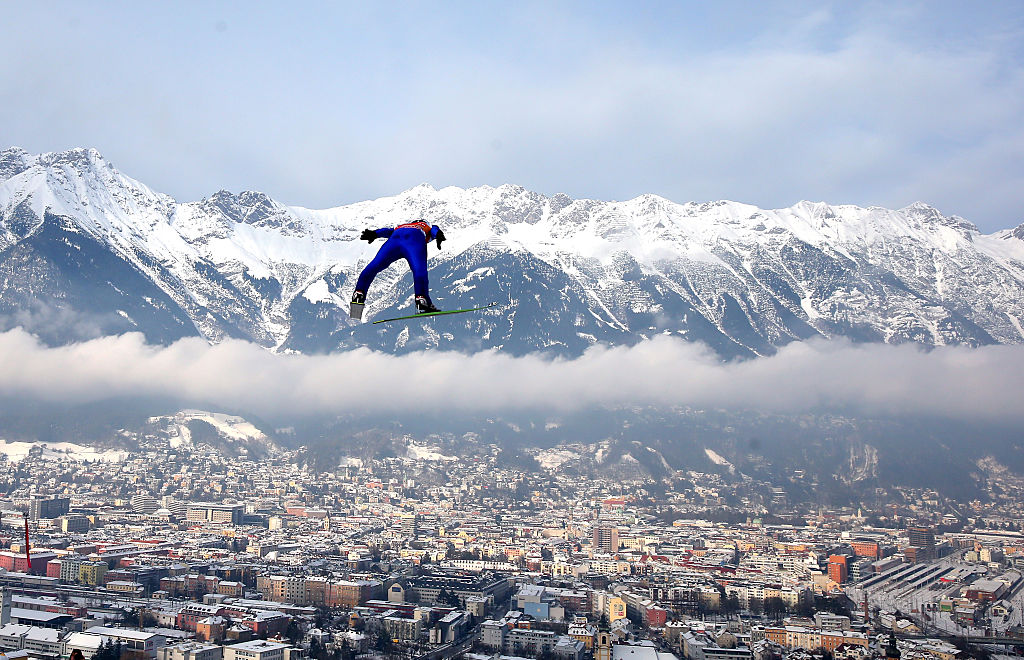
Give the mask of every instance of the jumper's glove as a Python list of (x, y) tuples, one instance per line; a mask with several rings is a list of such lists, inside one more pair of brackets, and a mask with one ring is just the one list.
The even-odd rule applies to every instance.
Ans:
[(441, 243), (446, 240), (446, 238), (442, 230), (438, 229), (435, 237), (435, 241), (438, 249), (441, 249)]
[(372, 243), (377, 237), (376, 233), (370, 229), (364, 229), (360, 237), (360, 240), (364, 240), (368, 242), (368, 243)]

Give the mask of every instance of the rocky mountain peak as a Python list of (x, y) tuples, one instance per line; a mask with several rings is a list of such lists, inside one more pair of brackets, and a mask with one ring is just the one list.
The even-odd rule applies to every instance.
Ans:
[(69, 167), (81, 172), (91, 169), (105, 167), (109, 164), (96, 149), (75, 148), (65, 151), (42, 154), (38, 158), (39, 165), (49, 168), (62, 167)]
[(572, 204), (573, 201), (571, 197), (564, 193), (556, 193), (550, 200), (551, 213), (557, 213)]
[[(287, 207), (260, 191), (218, 192), (198, 202), (179, 204), (118, 173), (91, 149), (35, 157), (15, 148), (0, 153), (5, 172), (47, 163), (47, 176), (0, 188), (0, 307), (15, 311), (39, 301), (108, 320), (104, 332), (142, 331), (154, 342), (196, 333), (212, 341), (235, 336), (281, 351), (324, 352), (359, 346), (394, 352), (431, 348), (579, 354), (594, 343), (630, 343), (665, 333), (704, 343), (726, 358), (765, 355), (790, 342), (818, 336), (873, 341), (976, 345), (1021, 341), (1012, 319), (1024, 318), (1024, 245), (979, 234), (972, 224), (919, 202), (899, 211), (805, 202), (777, 211), (729, 201), (679, 204), (653, 194), (618, 203), (544, 195), (516, 186), (436, 189), (424, 184), (397, 195), (321, 211)], [(432, 298), (443, 308), (498, 304), (485, 312), (406, 326), (357, 324), (347, 317), (347, 303), (355, 278), (377, 248), (357, 240), (362, 228), (391, 226), (420, 217), (444, 226), (448, 239), (442, 251), (430, 246)], [(366, 317), (408, 311), (412, 283), (407, 269), (401, 263), (383, 272), (373, 285)], [(45, 214), (63, 215), (61, 223), (42, 223)], [(1024, 239), (1024, 225), (1011, 234)], [(945, 227), (968, 237), (961, 241)]]
[(0, 151), (0, 181), (5, 180), (26, 170), (31, 166), (32, 159), (29, 153), (19, 147), (11, 147)]
[(945, 216), (936, 208), (926, 203), (918, 201), (900, 210), (908, 216), (925, 224), (941, 225), (955, 229), (965, 235), (979, 232), (978, 228), (972, 223), (957, 215)]

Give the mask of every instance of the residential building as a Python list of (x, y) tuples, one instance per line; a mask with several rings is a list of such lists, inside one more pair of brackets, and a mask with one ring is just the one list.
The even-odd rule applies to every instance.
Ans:
[(254, 640), (232, 645), (223, 646), (223, 660), (285, 660), (285, 652), (290, 646), (284, 643), (267, 640)]
[(609, 525), (599, 525), (594, 527), (592, 534), (592, 545), (594, 552), (609, 553), (616, 553), (619, 549), (619, 542), (618, 527)]

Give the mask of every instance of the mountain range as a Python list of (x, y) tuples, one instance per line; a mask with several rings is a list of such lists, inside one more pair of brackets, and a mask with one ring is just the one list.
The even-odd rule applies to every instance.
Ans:
[[(156, 345), (195, 335), (215, 342), (230, 338), (249, 340), (277, 352), (322, 353), (360, 347), (398, 353), (427, 348), (473, 351), (495, 348), (518, 355), (535, 352), (574, 357), (595, 343), (631, 344), (653, 335), (670, 334), (707, 344), (725, 359), (766, 355), (791, 341), (819, 337), (927, 345), (1019, 343), (1024, 340), (1024, 225), (986, 235), (966, 220), (919, 202), (898, 210), (803, 202), (786, 209), (766, 210), (738, 202), (676, 203), (651, 194), (619, 202), (542, 195), (517, 186), (436, 189), (424, 184), (393, 196), (322, 210), (283, 205), (262, 192), (219, 192), (195, 202), (178, 202), (119, 172), (95, 150), (80, 149), (37, 155), (13, 147), (0, 152), (0, 331), (20, 325), (54, 346), (98, 336), (138, 331)], [(442, 227), (448, 239), (441, 250), (429, 246), (432, 298), (443, 309), (498, 303), (479, 313), (379, 325), (349, 320), (347, 309), (356, 276), (378, 248), (358, 240), (361, 229), (391, 226), (420, 218)], [(371, 288), (364, 320), (412, 311), (412, 277), (401, 262), (382, 274)]]

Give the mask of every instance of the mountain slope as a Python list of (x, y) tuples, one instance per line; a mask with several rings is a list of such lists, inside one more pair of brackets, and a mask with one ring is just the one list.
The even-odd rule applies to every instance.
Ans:
[[(619, 203), (549, 197), (514, 186), (436, 189), (423, 185), (391, 197), (325, 210), (287, 207), (258, 192), (218, 193), (197, 202), (178, 203), (121, 174), (92, 149), (37, 155), (11, 148), (0, 153), (0, 328), (23, 324), (54, 345), (86, 336), (139, 330), (157, 344), (194, 334), (216, 341), (236, 336), (273, 349), (316, 353), (361, 346), (399, 353), (422, 348), (499, 349), (519, 354), (538, 350), (574, 356), (595, 342), (629, 343), (667, 332), (707, 344), (724, 357), (766, 355), (787, 342), (818, 336), (928, 345), (1018, 343), (1024, 339), (1024, 226), (984, 236), (969, 222), (919, 203), (897, 210), (802, 202), (788, 209), (766, 210), (733, 202), (677, 204), (650, 194)], [(497, 307), (475, 314), (375, 326), (350, 322), (346, 310), (354, 279), (377, 248), (356, 240), (362, 227), (392, 226), (418, 217), (443, 226), (449, 239), (441, 253), (430, 247), (432, 295), (442, 309), (497, 302)], [(401, 263), (380, 275), (370, 292), (366, 318), (411, 310), (411, 277)]]

